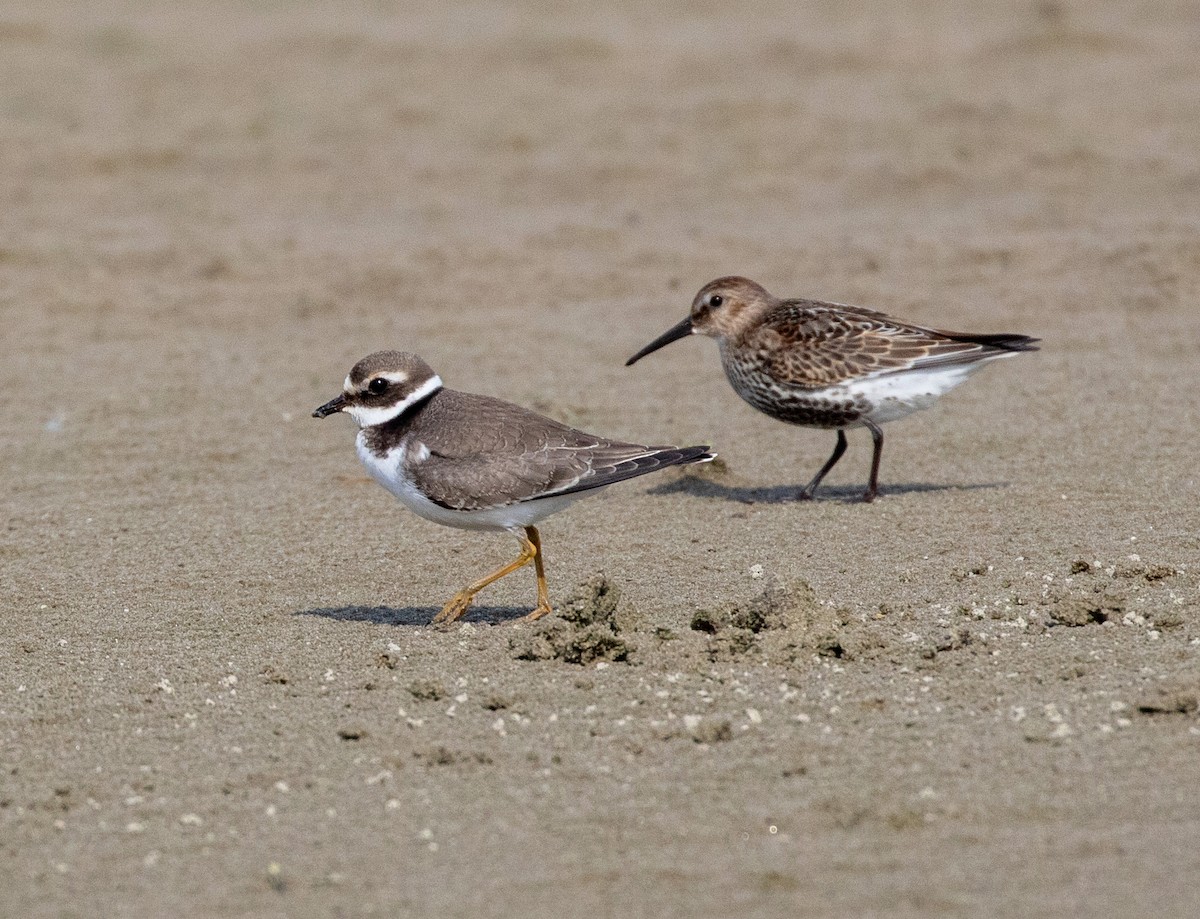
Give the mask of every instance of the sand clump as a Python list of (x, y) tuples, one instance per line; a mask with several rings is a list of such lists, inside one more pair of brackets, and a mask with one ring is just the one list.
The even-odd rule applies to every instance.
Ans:
[(813, 655), (838, 658), (852, 658), (867, 648), (848, 611), (821, 602), (812, 587), (802, 578), (786, 582), (773, 579), (759, 592), (748, 599), (700, 610), (693, 615), (690, 623), (692, 630), (709, 635), (707, 653), (711, 661), (730, 660), (758, 650), (774, 658), (782, 657), (792, 660)]
[(1079, 627), (1095, 624), (1102, 624), (1111, 620), (1119, 620), (1125, 610), (1125, 602), (1122, 596), (1100, 591), (1088, 595), (1064, 597), (1056, 602), (1050, 610), (1049, 615), (1053, 623), (1069, 627)]
[(635, 626), (635, 615), (622, 604), (620, 591), (613, 582), (602, 573), (596, 573), (580, 584), (570, 596), (557, 607), (556, 614), (536, 623), (532, 633), (510, 639), (510, 649), (517, 660), (557, 660), (573, 664), (585, 665), (599, 661), (628, 662), (636, 647), (625, 637)]
[(1179, 715), (1196, 716), (1200, 711), (1200, 671), (1178, 674), (1143, 695), (1136, 704), (1137, 712), (1147, 715)]
[(440, 680), (432, 679), (423, 679), (412, 682), (407, 689), (415, 701), (439, 701), (448, 695), (445, 685)]
[(1184, 623), (1183, 617), (1161, 594), (1162, 588), (1171, 584), (1181, 572), (1173, 566), (1159, 563), (1144, 563), (1138, 556), (1131, 556), (1123, 561), (1108, 565), (1076, 558), (1070, 565), (1068, 578), (1061, 584), (1048, 588), (1045, 595), (1048, 624), (1075, 628), (1109, 623), (1120, 624), (1149, 625), (1155, 628), (1174, 628)]

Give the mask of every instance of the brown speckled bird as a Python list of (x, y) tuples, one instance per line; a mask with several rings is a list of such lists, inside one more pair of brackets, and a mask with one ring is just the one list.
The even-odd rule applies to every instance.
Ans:
[(312, 412), (318, 418), (344, 411), (360, 425), (356, 443), (359, 458), (372, 476), (410, 510), (429, 520), (452, 527), (510, 532), (522, 542), (518, 558), (457, 592), (436, 616), (434, 622), (452, 622), (467, 610), (476, 592), (532, 561), (536, 570), (538, 606), (526, 618), (537, 619), (551, 612), (537, 522), (606, 486), (670, 466), (706, 462), (715, 457), (706, 447), (645, 446), (591, 435), (496, 398), (450, 390), (424, 360), (410, 353), (383, 350), (358, 361), (347, 376), (341, 393)]
[(695, 295), (689, 316), (630, 358), (626, 366), (678, 339), (698, 333), (717, 339), (725, 373), (738, 395), (755, 408), (772, 417), (792, 424), (837, 430), (837, 443), (831, 456), (797, 497), (811, 500), (819, 484), (846, 451), (846, 428), (865, 426), (874, 438), (874, 452), (869, 482), (862, 500), (870, 502), (878, 495), (878, 474), (883, 443), (882, 425), (929, 406), (985, 363), (1036, 349), (1038, 339), (1016, 334), (971, 334), (933, 329), (911, 324), (870, 309), (803, 299), (780, 300), (754, 281), (740, 277), (723, 277), (708, 283)]

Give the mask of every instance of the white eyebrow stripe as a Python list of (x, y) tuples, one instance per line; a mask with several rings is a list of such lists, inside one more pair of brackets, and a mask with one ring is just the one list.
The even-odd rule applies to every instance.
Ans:
[(411, 407), (444, 387), (441, 378), (435, 374), (399, 402), (386, 407), (368, 407), (360, 405), (350, 405), (346, 410), (358, 423), (360, 427), (369, 427), (385, 423), (399, 417)]
[(347, 393), (353, 392), (353, 388), (350, 374), (347, 374), (344, 383), (344, 391)]
[(395, 371), (376, 374), (373, 378), (382, 378), (395, 383), (403, 383), (408, 381), (410, 374), (405, 371)]

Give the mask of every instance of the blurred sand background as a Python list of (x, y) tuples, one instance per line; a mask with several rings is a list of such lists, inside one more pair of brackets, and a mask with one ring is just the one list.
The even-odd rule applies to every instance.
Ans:
[[(752, 3), (49, 2), (0, 4), (0, 373), (5, 393), (0, 604), (0, 914), (7, 916), (1200, 916), (1200, 510), (1196, 468), (1200, 326), (1200, 8), (1188, 2)], [(574, 620), (513, 624), (534, 603), (533, 574), (522, 572), (489, 589), (463, 628), (440, 632), (424, 624), (462, 582), (512, 556), (515, 540), (443, 529), (410, 516), (360, 471), (348, 421), (310, 419), (361, 355), (384, 346), (418, 351), (455, 387), (498, 395), (613, 437), (717, 446), (724, 468), (645, 478), (578, 505), (543, 526), (552, 597)], [(856, 433), (823, 501), (785, 501), (829, 455), (833, 434), (785, 427), (751, 411), (726, 385), (711, 341), (689, 339), (626, 370), (623, 360), (682, 316), (699, 285), (724, 273), (748, 274), (776, 292), (864, 304), (931, 325), (1041, 336), (1044, 350), (990, 367), (929, 411), (887, 428), (880, 503), (855, 504), (869, 468), (869, 437)]]

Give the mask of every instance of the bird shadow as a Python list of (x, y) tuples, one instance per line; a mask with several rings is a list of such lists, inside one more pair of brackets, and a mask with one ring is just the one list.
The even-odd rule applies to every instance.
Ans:
[[(369, 622), (373, 624), (410, 627), (430, 625), (441, 607), (427, 606), (393, 607), (385, 606), (344, 606), (316, 608), (294, 611), (293, 616), (317, 616), (340, 621)], [(472, 606), (455, 622), (498, 623), (512, 621), (521, 618), (531, 611), (527, 608), (500, 606)]]
[[(797, 498), (803, 485), (749, 487), (728, 485), (695, 476), (685, 476), (674, 481), (658, 485), (648, 490), (648, 494), (661, 495), (685, 494), (695, 497), (723, 500), (746, 504), (769, 504), (808, 503)], [(969, 491), (1008, 488), (1008, 482), (966, 484), (890, 483), (880, 488), (879, 496), (956, 491)], [(862, 503), (864, 486), (821, 486), (813, 500), (817, 502), (833, 502), (847, 504)]]

